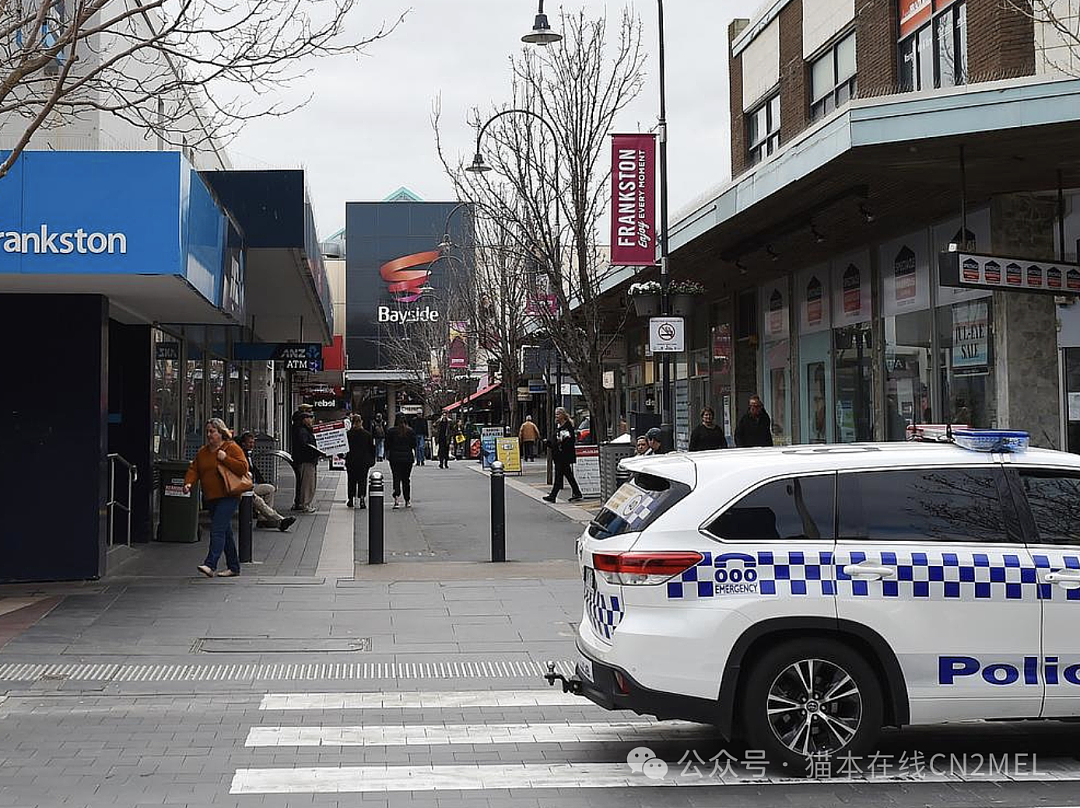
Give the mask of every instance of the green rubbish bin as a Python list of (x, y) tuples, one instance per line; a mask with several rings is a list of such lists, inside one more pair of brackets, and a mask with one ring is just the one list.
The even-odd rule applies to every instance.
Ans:
[(200, 541), (198, 520), (199, 514), (199, 482), (195, 483), (188, 494), (183, 493), (184, 477), (189, 465), (182, 461), (166, 461), (156, 464), (159, 475), (159, 522), (156, 537), (158, 541), (169, 542), (194, 543)]

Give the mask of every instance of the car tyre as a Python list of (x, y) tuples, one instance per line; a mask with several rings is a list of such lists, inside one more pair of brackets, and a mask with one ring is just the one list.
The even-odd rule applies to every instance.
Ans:
[(749, 749), (765, 751), (765, 759), (794, 775), (811, 773), (813, 760), (863, 755), (878, 739), (883, 719), (883, 695), (877, 678), (863, 655), (840, 641), (818, 638), (788, 640), (765, 652), (748, 670), (741, 709), (741, 724)]

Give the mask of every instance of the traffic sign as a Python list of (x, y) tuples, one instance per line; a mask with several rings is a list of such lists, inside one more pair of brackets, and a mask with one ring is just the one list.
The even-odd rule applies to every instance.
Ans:
[(649, 319), (650, 348), (654, 353), (675, 352), (682, 352), (685, 348), (685, 332), (684, 319), (680, 317), (654, 317)]

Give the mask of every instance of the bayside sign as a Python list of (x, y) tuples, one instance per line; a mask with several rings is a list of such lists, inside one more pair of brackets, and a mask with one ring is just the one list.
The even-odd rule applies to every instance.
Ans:
[(655, 191), (656, 136), (652, 134), (621, 134), (612, 136), (611, 264), (633, 266), (649, 266), (656, 264)]
[(397, 309), (381, 304), (377, 309), (377, 322), (382, 323), (400, 323), (433, 322), (440, 319), (440, 312), (434, 308), (428, 307), (413, 309)]

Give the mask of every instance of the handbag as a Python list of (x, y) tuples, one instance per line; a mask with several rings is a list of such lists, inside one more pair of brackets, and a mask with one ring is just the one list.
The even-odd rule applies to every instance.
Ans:
[(243, 493), (254, 490), (254, 483), (250, 470), (243, 475), (238, 475), (230, 470), (227, 466), (219, 463), (217, 468), (222, 479), (228, 496), (233, 497), (240, 497)]

